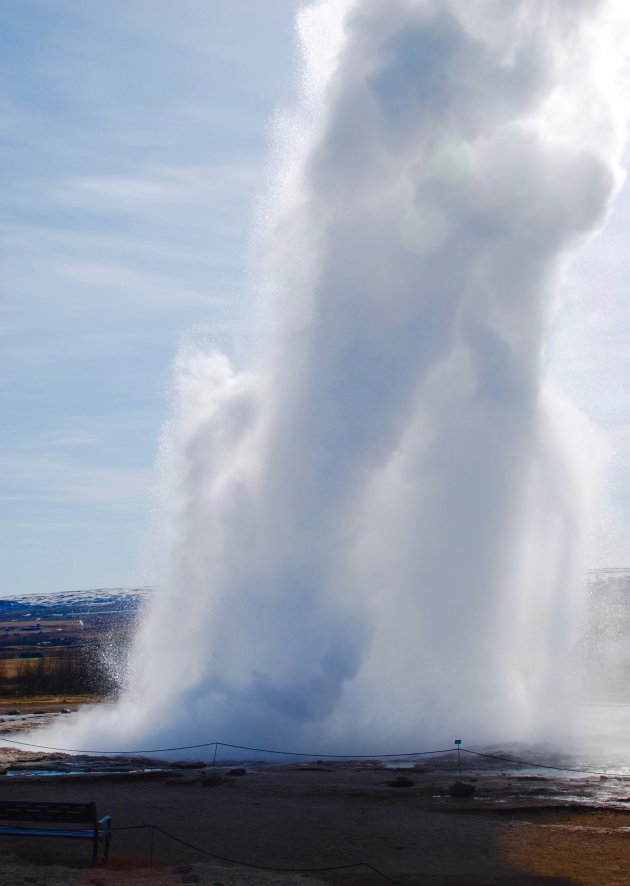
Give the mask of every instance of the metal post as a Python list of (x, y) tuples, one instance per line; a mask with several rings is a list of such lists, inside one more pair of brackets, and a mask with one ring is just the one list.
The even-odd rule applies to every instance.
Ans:
[(457, 748), (459, 773), (460, 779), (462, 776), (461, 761), (461, 757), (460, 748), (462, 741), (461, 739), (457, 739), (453, 741)]

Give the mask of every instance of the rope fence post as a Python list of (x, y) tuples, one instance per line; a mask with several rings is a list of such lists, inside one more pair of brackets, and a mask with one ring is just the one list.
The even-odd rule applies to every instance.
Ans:
[(150, 861), (153, 862), (154, 848), (154, 842), (155, 826), (151, 824), (150, 831)]

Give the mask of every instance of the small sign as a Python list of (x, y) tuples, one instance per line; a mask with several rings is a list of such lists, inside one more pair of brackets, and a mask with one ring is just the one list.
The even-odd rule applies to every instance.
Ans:
[(454, 741), (455, 745), (461, 745), (462, 741), (461, 739), (455, 739)]

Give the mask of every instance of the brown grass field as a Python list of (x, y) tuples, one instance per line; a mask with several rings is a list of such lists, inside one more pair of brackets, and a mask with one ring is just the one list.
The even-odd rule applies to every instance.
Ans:
[(98, 703), (104, 699), (95, 695), (79, 694), (81, 695), (67, 694), (60, 695), (51, 694), (47, 695), (20, 696), (12, 695), (0, 695), (0, 716), (5, 715), (10, 711), (18, 709), (24, 713), (42, 713), (57, 712), (62, 708), (67, 708), (71, 710), (76, 710), (83, 705)]

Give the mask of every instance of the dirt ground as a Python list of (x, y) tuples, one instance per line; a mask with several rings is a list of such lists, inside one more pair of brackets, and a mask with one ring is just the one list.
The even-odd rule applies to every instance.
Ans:
[[(8, 775), (0, 778), (0, 799), (96, 801), (99, 814), (112, 815), (114, 831), (109, 862), (94, 869), (90, 867), (90, 844), (79, 841), (6, 837), (0, 845), (0, 885), (35, 884), (42, 886), (177, 886), (188, 883), (216, 886), (238, 884), (386, 884), (514, 884), (588, 884), (606, 886), (630, 883), (630, 810), (630, 781), (591, 777), (565, 779), (513, 772), (467, 772), (463, 778), (476, 787), (474, 797), (455, 799), (447, 791), (459, 774), (424, 764), (414, 769), (385, 769), (380, 763), (345, 762), (302, 765), (249, 764), (243, 774), (228, 775), (229, 766), (213, 771), (186, 768), (135, 776), (129, 773), (48, 777)], [(5, 751), (12, 760), (36, 767), (54, 767), (56, 759)], [(311, 869), (311, 873), (283, 873), (281, 869)], [(241, 862), (232, 865), (207, 853)], [(339, 866), (335, 871), (312, 871)], [(412, 784), (397, 785), (401, 778)]]

